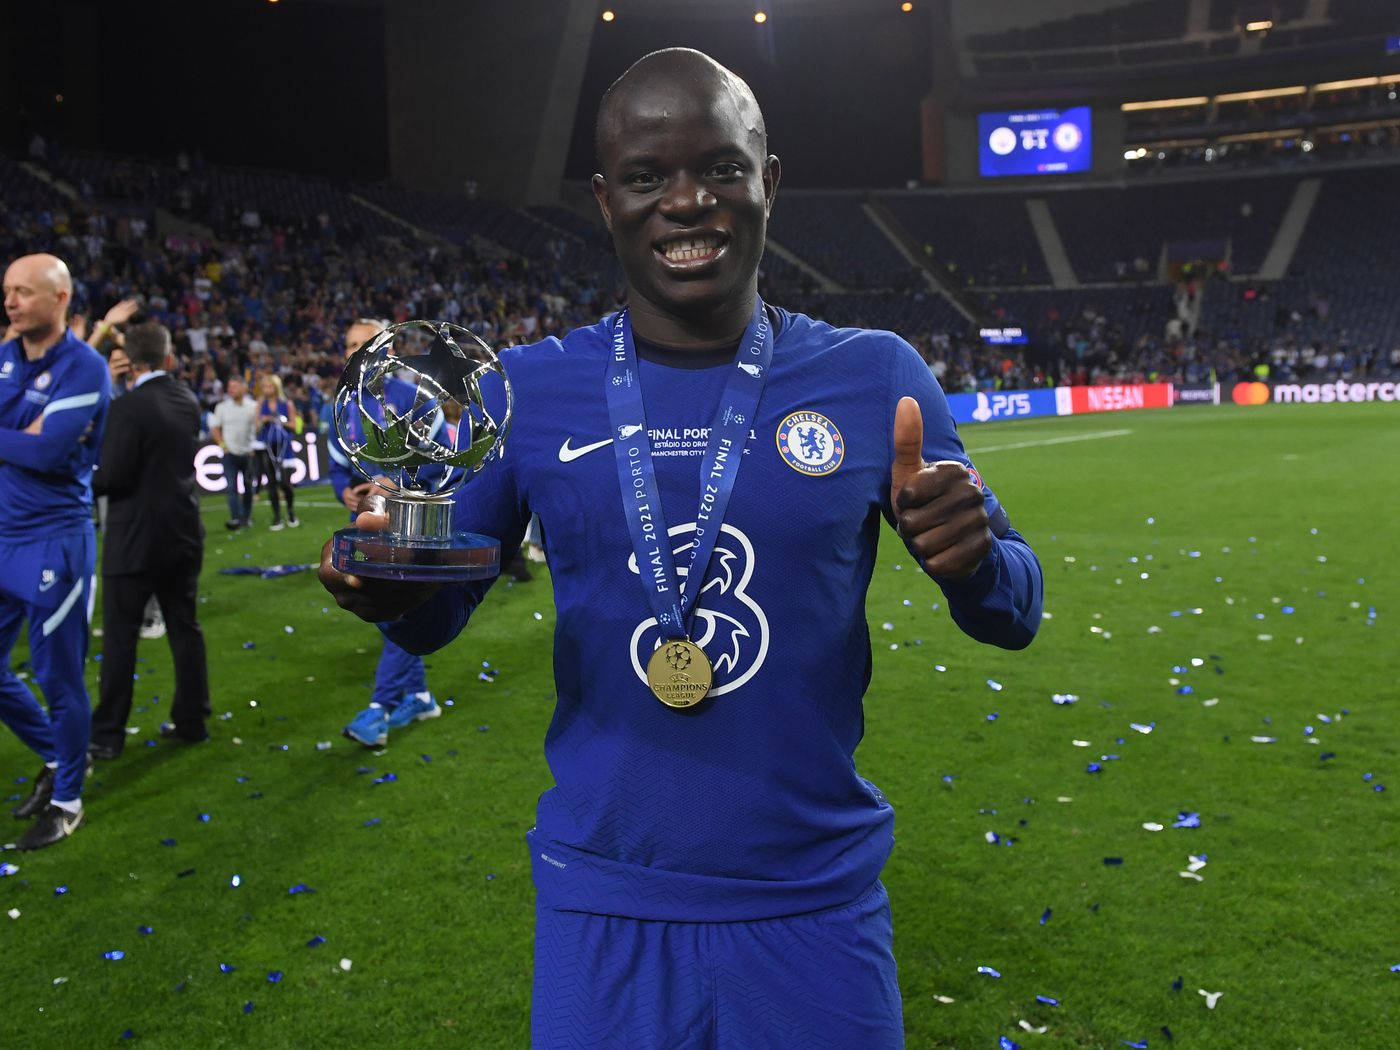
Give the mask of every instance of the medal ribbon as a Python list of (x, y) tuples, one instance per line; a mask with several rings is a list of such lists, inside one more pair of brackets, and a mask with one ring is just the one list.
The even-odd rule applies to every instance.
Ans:
[(646, 424), (638, 365), (628, 311), (622, 310), (615, 319), (605, 387), (625, 516), (630, 530), (638, 571), (664, 639), (688, 638), (690, 624), (717, 541), (772, 356), (775, 335), (761, 299), (756, 299), (754, 314), (744, 334), (712, 425), (701, 469), (701, 497), (685, 587), (678, 587), (668, 530), (664, 519)]

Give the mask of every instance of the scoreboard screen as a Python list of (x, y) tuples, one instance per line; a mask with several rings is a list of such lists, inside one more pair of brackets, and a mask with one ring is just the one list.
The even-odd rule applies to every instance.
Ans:
[(1020, 327), (984, 327), (979, 329), (979, 335), (982, 341), (988, 345), (1023, 345), (1028, 343), (1028, 338), (1024, 330)]
[(979, 113), (978, 120), (980, 174), (986, 177), (1033, 175), (1089, 171), (1091, 164), (1091, 112), (1088, 106), (1060, 109)]

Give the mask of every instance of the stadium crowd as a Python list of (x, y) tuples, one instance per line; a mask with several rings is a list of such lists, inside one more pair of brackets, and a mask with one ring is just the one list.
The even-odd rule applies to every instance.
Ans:
[[(230, 376), (241, 376), (255, 391), (262, 375), (277, 375), (305, 425), (327, 431), (325, 406), (341, 371), (340, 334), (357, 318), (437, 317), (461, 323), (498, 349), (567, 330), (609, 311), (620, 299), (615, 270), (582, 265), (596, 253), (575, 230), (532, 243), (530, 255), (496, 251), (476, 237), (425, 238), (356, 204), (332, 186), (268, 174), (212, 169), (183, 153), (171, 164), (85, 157), (46, 160), (76, 191), (71, 197), (0, 157), (0, 251), (7, 257), (49, 250), (70, 262), (74, 280), (73, 320), (79, 333), (123, 300), (136, 299), (138, 319), (156, 320), (171, 329), (180, 377), (209, 413), (223, 398)], [(784, 261), (768, 256), (761, 276), (765, 294), (788, 306), (841, 323), (890, 328), (910, 340), (948, 391), (1167, 380), (1186, 383), (1258, 378), (1266, 368), (1276, 379), (1366, 377), (1400, 371), (1400, 347), (1353, 341), (1326, 324), (1328, 295), (1306, 281), (1279, 282), (1258, 292), (1261, 303), (1274, 299), (1267, 324), (1240, 325), (1229, 310), (1205, 311), (1195, 324), (1182, 325), (1165, 286), (1090, 288), (1064, 292), (1006, 290), (982, 295), (983, 323), (1024, 325), (1031, 339), (1026, 347), (985, 346), (973, 324), (912, 282), (855, 297), (821, 293)], [(157, 220), (156, 202), (164, 202), (179, 222)], [(1238, 293), (1219, 281), (1213, 300)], [(236, 204), (227, 194), (242, 188), (248, 201)], [(405, 191), (395, 191), (385, 201), (411, 201)], [(438, 214), (416, 200), (417, 215)]]

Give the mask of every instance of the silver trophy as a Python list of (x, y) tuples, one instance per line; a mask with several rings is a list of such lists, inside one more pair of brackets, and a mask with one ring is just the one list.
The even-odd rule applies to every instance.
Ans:
[[(453, 528), (454, 491), (501, 453), (511, 420), (512, 390), (500, 361), (488, 345), (468, 330), (446, 322), (413, 320), (391, 326), (368, 341), (350, 356), (333, 400), (332, 420), (338, 442), (360, 473), (376, 481), (390, 523), (385, 533), (351, 528), (335, 532), (332, 561), (338, 571), (368, 577), (446, 582), (490, 577), (499, 573), (499, 541)], [(498, 418), (487, 409), (480, 384), (492, 373), (504, 389), (504, 409)]]

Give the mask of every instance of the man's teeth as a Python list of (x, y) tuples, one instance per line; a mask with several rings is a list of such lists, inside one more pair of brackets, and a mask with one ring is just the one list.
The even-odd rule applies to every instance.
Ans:
[(664, 250), (664, 255), (669, 261), (678, 262), (700, 259), (710, 255), (719, 248), (720, 242), (719, 238), (708, 237), (680, 240), (669, 243)]

